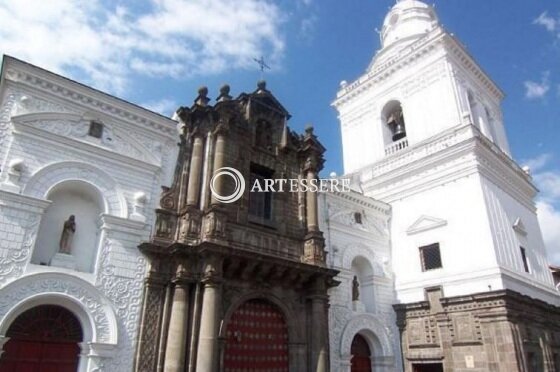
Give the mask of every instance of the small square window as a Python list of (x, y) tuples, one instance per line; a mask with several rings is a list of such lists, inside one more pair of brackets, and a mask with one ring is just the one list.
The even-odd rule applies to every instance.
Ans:
[(421, 260), (422, 267), (422, 271), (426, 271), (435, 269), (442, 268), (442, 261), (441, 259), (439, 243), (435, 243), (430, 245), (421, 247), (419, 248)]
[(362, 214), (359, 212), (355, 212), (354, 215), (354, 220), (356, 224), (362, 224)]
[(102, 123), (98, 121), (91, 121), (90, 124), (89, 128), (88, 135), (93, 137), (96, 138), (101, 138), (103, 133), (103, 123)]
[(530, 272), (528, 260), (526, 253), (526, 251), (524, 247), (520, 247), (520, 250), (522, 259), (525, 272), (529, 273)]

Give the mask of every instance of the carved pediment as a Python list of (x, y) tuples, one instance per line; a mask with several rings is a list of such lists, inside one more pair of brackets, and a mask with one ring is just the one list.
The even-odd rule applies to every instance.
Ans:
[[(329, 220), (332, 222), (341, 224), (357, 230), (365, 231), (379, 235), (386, 235), (388, 232), (385, 222), (361, 210), (354, 210), (334, 203), (329, 205)], [(357, 215), (357, 214), (359, 214), (359, 219)]]
[(12, 121), (16, 127), (21, 130), (32, 129), (40, 129), (56, 135), (73, 139), (85, 143), (106, 149), (131, 158), (137, 159), (154, 164), (161, 164), (162, 144), (156, 141), (150, 140), (136, 133), (132, 134), (123, 129), (118, 128), (110, 122), (103, 121), (103, 131), (100, 138), (95, 138), (88, 135), (91, 121), (88, 117), (72, 113), (36, 113), (13, 116)]
[(440, 227), (447, 225), (447, 221), (445, 220), (430, 216), (422, 215), (406, 230), (406, 234), (410, 235)]
[(61, 104), (41, 99), (37, 97), (26, 94), (20, 93), (16, 93), (16, 97), (17, 96), (15, 108), (13, 115), (20, 115), (34, 113), (70, 113), (74, 111), (67, 107)]

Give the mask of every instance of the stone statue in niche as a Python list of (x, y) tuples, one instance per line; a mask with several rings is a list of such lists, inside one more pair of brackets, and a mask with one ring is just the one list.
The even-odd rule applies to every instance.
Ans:
[(359, 299), (359, 284), (357, 276), (355, 276), (353, 277), (352, 288), (352, 301), (358, 301)]
[(67, 254), (71, 254), (72, 242), (74, 234), (76, 230), (76, 224), (74, 215), (70, 215), (67, 221), (64, 222), (63, 228), (60, 240), (59, 247), (59, 253)]

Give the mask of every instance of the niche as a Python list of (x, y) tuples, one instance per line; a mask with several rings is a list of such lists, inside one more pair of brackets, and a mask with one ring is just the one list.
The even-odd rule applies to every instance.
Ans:
[(74, 216), (75, 230), (66, 244), (73, 266), (77, 271), (92, 272), (97, 254), (97, 250), (99, 238), (100, 214), (105, 212), (105, 203), (98, 189), (88, 183), (81, 181), (65, 181), (55, 186), (48, 192), (47, 197), (52, 203), (43, 215), (32, 258), (31, 263), (41, 265), (51, 265), (56, 254), (63, 250), (61, 243), (65, 222), (69, 220), (70, 216)]

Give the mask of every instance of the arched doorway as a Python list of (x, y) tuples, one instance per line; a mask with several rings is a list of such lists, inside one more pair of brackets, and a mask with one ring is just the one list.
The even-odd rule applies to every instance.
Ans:
[(351, 353), (352, 357), (351, 362), (351, 372), (372, 372), (371, 365), (371, 352), (368, 344), (366, 340), (360, 335), (357, 333), (352, 342), (351, 349)]
[(241, 371), (276, 371), (281, 372), (289, 370), (288, 345), (288, 331), (285, 317), (277, 306), (265, 300), (256, 299), (245, 302), (233, 313), (227, 327), (224, 360), (224, 368), (226, 372)]
[(78, 343), (83, 340), (83, 332), (79, 321), (73, 313), (63, 307), (54, 305), (42, 305), (30, 309), (19, 315), (10, 326), (6, 334), (9, 339), (4, 346), (4, 351), (0, 358), (0, 371), (7, 372), (77, 372), (80, 350)]

